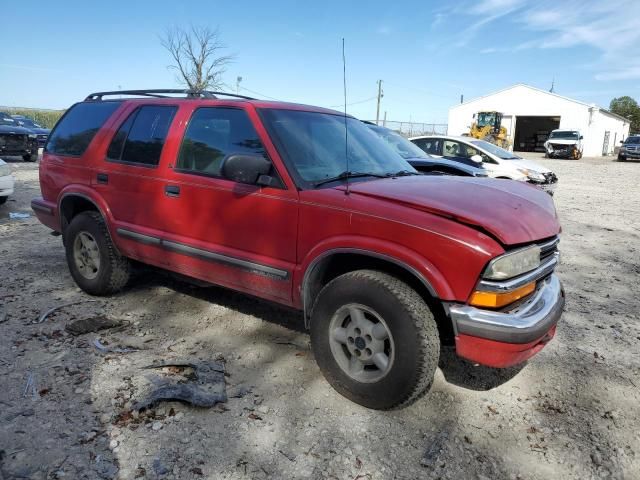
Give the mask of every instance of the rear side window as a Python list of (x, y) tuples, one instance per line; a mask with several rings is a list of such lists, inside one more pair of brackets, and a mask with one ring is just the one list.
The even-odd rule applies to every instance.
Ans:
[(435, 155), (442, 155), (441, 148), (442, 150), (442, 143), (440, 139), (434, 138), (427, 138), (425, 139), (417, 139), (412, 141), (417, 145), (424, 151), (430, 154)]
[(79, 103), (70, 108), (57, 124), (49, 137), (45, 151), (52, 153), (65, 156), (81, 156), (86, 150), (96, 133), (119, 106), (121, 102), (93, 102)]
[(108, 160), (148, 166), (157, 166), (168, 131), (177, 108), (173, 106), (142, 106), (134, 111), (120, 127), (110, 143), (107, 153)]
[(180, 150), (176, 168), (180, 170), (215, 176), (220, 176), (220, 168), (222, 161), (227, 155), (247, 153), (266, 156), (266, 152), (258, 135), (245, 111), (240, 109), (204, 107), (195, 111), (188, 125)]

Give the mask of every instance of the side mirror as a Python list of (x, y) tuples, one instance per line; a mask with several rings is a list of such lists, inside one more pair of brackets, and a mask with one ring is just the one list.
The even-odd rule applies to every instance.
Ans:
[(581, 134), (579, 138), (581, 140), (584, 138)]
[(271, 162), (261, 155), (243, 154), (231, 154), (224, 158), (221, 165), (221, 175), (225, 178), (240, 183), (254, 185), (271, 185), (272, 179), (269, 175), (272, 166)]
[(624, 144), (624, 140), (620, 140), (621, 145), (623, 142)]
[(476, 154), (470, 157), (470, 159), (474, 162), (480, 164), (483, 162), (483, 159), (481, 155)]

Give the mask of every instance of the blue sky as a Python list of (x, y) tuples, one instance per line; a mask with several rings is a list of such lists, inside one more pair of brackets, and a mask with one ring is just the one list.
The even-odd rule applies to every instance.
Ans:
[(520, 82), (547, 89), (555, 78), (555, 92), (606, 107), (613, 96), (629, 95), (640, 101), (640, 0), (574, 1), (485, 0), (453, 2), (407, 1), (237, 1), (142, 2), (33, 1), (3, 2), (0, 35), (0, 105), (52, 108), (64, 108), (93, 91), (178, 86), (167, 52), (161, 47), (158, 37), (169, 26), (207, 25), (220, 28), (222, 40), (236, 57), (223, 78), (234, 90), (237, 75), (243, 76), (241, 93), (324, 106), (340, 106), (343, 102), (341, 37), (346, 44), (349, 113), (361, 118), (375, 118), (376, 80), (383, 79), (384, 95), (381, 109), (392, 120), (408, 120), (446, 123), (448, 108), (458, 102), (462, 93), (467, 100)]

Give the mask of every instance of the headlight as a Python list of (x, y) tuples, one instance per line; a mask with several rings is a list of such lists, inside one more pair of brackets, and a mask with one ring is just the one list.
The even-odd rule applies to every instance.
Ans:
[(535, 245), (507, 253), (494, 259), (490, 262), (483, 275), (483, 279), (498, 280), (502, 280), (512, 278), (535, 269), (540, 266), (540, 248)]
[(518, 171), (522, 173), (528, 177), (530, 179), (534, 181), (540, 182), (544, 182), (546, 180), (545, 179), (544, 175), (538, 172), (528, 169), (518, 169)]
[(7, 176), (11, 175), (11, 169), (9, 165), (5, 164), (1, 165), (0, 166), (0, 177)]
[(28, 134), (28, 137), (31, 139), (35, 139), (37, 138), (37, 134)]

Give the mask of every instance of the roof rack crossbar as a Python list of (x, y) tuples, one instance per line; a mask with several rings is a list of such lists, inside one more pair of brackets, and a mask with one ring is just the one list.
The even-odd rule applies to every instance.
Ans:
[(125, 90), (98, 92), (89, 94), (85, 99), (85, 101), (101, 101), (104, 96), (116, 96), (120, 95), (149, 97), (160, 98), (171, 98), (165, 94), (184, 94), (188, 98), (208, 98), (215, 99), (219, 95), (227, 96), (250, 100), (254, 100), (254, 98), (242, 95), (224, 92), (212, 91), (200, 91), (198, 92), (186, 89), (148, 89), (146, 90)]

